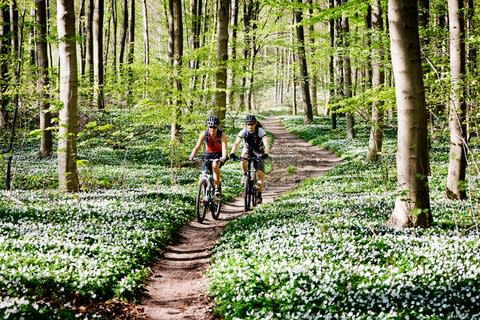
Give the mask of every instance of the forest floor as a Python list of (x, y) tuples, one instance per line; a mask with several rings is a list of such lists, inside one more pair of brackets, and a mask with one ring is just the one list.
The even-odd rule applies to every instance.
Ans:
[[(213, 303), (207, 293), (207, 280), (204, 274), (210, 264), (211, 251), (218, 237), (228, 222), (244, 214), (243, 205), (243, 198), (240, 194), (236, 199), (223, 205), (220, 220), (213, 220), (208, 213), (202, 225), (195, 220), (182, 227), (176, 235), (172, 243), (163, 249), (158, 259), (152, 268), (152, 273), (144, 295), (138, 305), (127, 307), (124, 314), (120, 318), (126, 319), (167, 320), (184, 319), (207, 320), (218, 319), (213, 314)], [(270, 154), (272, 159), (273, 169), (267, 176), (267, 188), (263, 194), (263, 203), (272, 202), (282, 194), (294, 188), (304, 179), (320, 176), (342, 160), (338, 157), (326, 150), (313, 146), (301, 139), (287, 132), (274, 117), (270, 117), (261, 123), (266, 130), (272, 132), (274, 139)]]

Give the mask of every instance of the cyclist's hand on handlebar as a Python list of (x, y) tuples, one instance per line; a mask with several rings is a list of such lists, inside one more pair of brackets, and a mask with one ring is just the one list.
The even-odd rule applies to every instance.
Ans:
[(218, 160), (222, 163), (225, 163), (227, 161), (227, 157), (222, 157)]
[(231, 153), (230, 156), (230, 158), (234, 160), (238, 158), (237, 157), (235, 153)]
[(262, 159), (266, 159), (270, 156), (268, 154), (264, 154), (261, 156)]
[(195, 160), (194, 159), (194, 156), (190, 155), (188, 159), (191, 161)]

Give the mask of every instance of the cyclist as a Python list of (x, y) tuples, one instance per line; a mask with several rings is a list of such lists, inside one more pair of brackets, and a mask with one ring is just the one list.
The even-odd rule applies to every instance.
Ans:
[[(227, 159), (227, 138), (226, 136), (219, 127), (220, 122), (218, 117), (214, 116), (210, 116), (206, 121), (208, 128), (200, 134), (196, 144), (192, 150), (189, 159), (193, 160), (203, 143), (204, 147), (204, 154), (202, 166), (202, 171), (207, 169), (213, 173), (215, 188), (215, 197), (220, 198), (221, 194), (221, 178), (220, 169)], [(216, 159), (220, 161), (205, 161), (210, 159)]]
[[(269, 150), (269, 144), (267, 135), (265, 131), (261, 126), (254, 115), (247, 115), (245, 119), (245, 127), (238, 134), (233, 144), (230, 155), (232, 159), (236, 158), (235, 152), (237, 149), (241, 141), (243, 140), (243, 149), (241, 153), (241, 158), (247, 158), (252, 156), (256, 156), (262, 159), (255, 161), (255, 167), (257, 175), (257, 191), (258, 189), (256, 204), (262, 203), (262, 192), (265, 180), (264, 166), (264, 162), (263, 160), (268, 158)], [(247, 169), (248, 164), (246, 160), (242, 160), (241, 165), (244, 175), (241, 182), (244, 183), (248, 168)]]

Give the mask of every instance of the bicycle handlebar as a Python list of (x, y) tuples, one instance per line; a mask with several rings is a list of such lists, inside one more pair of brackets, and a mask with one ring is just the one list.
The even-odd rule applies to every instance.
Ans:
[(259, 161), (264, 159), (260, 156), (252, 156), (250, 157), (237, 157), (234, 159), (233, 160), (239, 161), (244, 160), (248, 161), (251, 160)]
[[(202, 156), (203, 157), (195, 157), (190, 161), (200, 161), (213, 162), (220, 161), (220, 157), (219, 159), (206, 159)], [(228, 158), (224, 161), (226, 162), (228, 159)]]

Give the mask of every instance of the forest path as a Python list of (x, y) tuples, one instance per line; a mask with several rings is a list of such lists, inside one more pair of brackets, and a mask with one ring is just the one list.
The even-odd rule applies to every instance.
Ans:
[[(203, 275), (210, 264), (211, 250), (224, 227), (230, 221), (244, 214), (243, 203), (243, 198), (240, 194), (236, 199), (223, 205), (220, 220), (213, 220), (209, 212), (201, 225), (195, 220), (190, 222), (179, 230), (172, 243), (165, 248), (152, 269), (152, 273), (145, 295), (137, 309), (144, 311), (146, 320), (169, 320), (184, 319), (207, 320), (217, 319), (212, 314), (213, 304), (207, 294), (207, 280)], [(280, 195), (296, 187), (302, 179), (320, 176), (342, 160), (329, 151), (314, 146), (286, 131), (275, 117), (269, 117), (261, 123), (266, 130), (272, 132), (274, 139), (270, 154), (272, 159), (273, 170), (267, 177), (267, 189), (263, 193), (263, 203), (271, 202)]]

